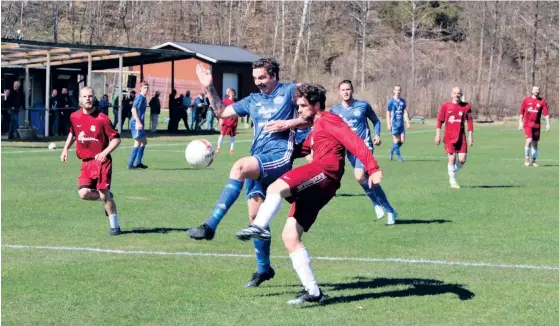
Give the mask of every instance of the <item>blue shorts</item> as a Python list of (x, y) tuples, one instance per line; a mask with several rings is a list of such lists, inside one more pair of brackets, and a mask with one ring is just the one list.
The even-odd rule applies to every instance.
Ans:
[(136, 125), (136, 120), (134, 119), (130, 119), (129, 128), (131, 133), (131, 137), (135, 140), (139, 140), (145, 138), (146, 138), (147, 135), (145, 129), (145, 125), (143, 130), (137, 130)]
[(398, 127), (393, 127), (392, 130), (392, 135), (397, 135), (404, 134), (405, 136), (405, 128), (402, 126)]
[(265, 197), (267, 187), (292, 168), (291, 155), (287, 155), (281, 154), (256, 154), (252, 156), (258, 160), (260, 171), (260, 180), (253, 180), (247, 179), (245, 191), (247, 200), (257, 196)]
[[(348, 151), (346, 151), (347, 158), (354, 169), (365, 169), (365, 168), (363, 164), (358, 158)], [(372, 154), (373, 150), (371, 150), (371, 152)]]

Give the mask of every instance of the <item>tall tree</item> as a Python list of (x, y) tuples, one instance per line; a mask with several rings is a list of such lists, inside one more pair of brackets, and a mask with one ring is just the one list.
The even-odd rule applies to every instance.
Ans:
[(298, 69), (298, 61), (301, 43), (306, 26), (307, 13), (309, 6), (310, 0), (304, 0), (303, 7), (303, 11), (301, 15), (299, 30), (295, 50), (293, 61), (291, 67), (291, 77), (297, 79)]

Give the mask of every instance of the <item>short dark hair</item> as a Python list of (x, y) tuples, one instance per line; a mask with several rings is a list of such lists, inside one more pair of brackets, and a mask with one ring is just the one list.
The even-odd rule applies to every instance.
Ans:
[(351, 80), (345, 79), (347, 80), (343, 80), (339, 83), (338, 88), (342, 85), (345, 84), (349, 84), (351, 88), (352, 91), (353, 89), (353, 85)]
[(296, 88), (294, 95), (295, 99), (301, 98), (305, 98), (311, 105), (318, 103), (320, 103), (320, 111), (324, 111), (326, 107), (325, 105), (326, 99), (326, 91), (324, 87), (320, 85), (315, 85), (304, 83), (303, 84), (299, 84)]
[(253, 62), (252, 67), (253, 69), (264, 68), (266, 69), (269, 76), (275, 76), (277, 81), (279, 81), (279, 74), (280, 66), (278, 62), (275, 59), (271, 58), (262, 58), (258, 60)]

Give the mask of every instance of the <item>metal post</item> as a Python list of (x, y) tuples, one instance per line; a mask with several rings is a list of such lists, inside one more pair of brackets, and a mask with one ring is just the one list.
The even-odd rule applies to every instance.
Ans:
[(88, 87), (92, 87), (91, 81), (92, 75), (92, 57), (91, 53), (92, 52), (88, 53), (88, 63), (87, 80), (87, 85)]
[(140, 65), (140, 82), (143, 82), (144, 80), (144, 69), (143, 60)]
[(175, 90), (175, 62), (173, 59), (171, 62), (171, 93), (174, 88)]
[(29, 68), (27, 65), (25, 68), (25, 77), (24, 86), (25, 104), (25, 120), (30, 122), (29, 107), (30, 109), (30, 77)]
[(123, 101), (122, 103), (123, 87), (122, 79), (123, 75), (123, 54), (119, 54), (119, 64), (118, 83), (119, 87), (118, 106), (118, 132), (122, 134), (122, 124), (123, 126), (122, 116), (123, 109), (122, 107)]
[(45, 137), (49, 137), (49, 128), (50, 122), (49, 124), (50, 102), (50, 53), (47, 53), (46, 71), (45, 102)]
[(103, 94), (106, 94), (107, 92), (106, 85), (107, 87), (107, 79), (106, 72), (104, 72), (103, 75)]

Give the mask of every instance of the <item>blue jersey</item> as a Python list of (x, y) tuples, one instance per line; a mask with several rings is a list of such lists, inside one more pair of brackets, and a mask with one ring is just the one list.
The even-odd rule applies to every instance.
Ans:
[(368, 102), (356, 100), (354, 100), (351, 106), (347, 107), (342, 103), (337, 104), (330, 109), (330, 112), (337, 115), (343, 119), (353, 131), (363, 139), (368, 147), (372, 149), (373, 144), (371, 139), (369, 126), (368, 123), (368, 119), (372, 121), (374, 125), (374, 131), (375, 135), (380, 135), (380, 122), (377, 116)]
[[(146, 115), (147, 102), (146, 97), (140, 93), (140, 94), (136, 96), (134, 101), (133, 104), (133, 108), (135, 108), (137, 112), (139, 118), (142, 124), (144, 123), (145, 113)], [(131, 119), (135, 119), (134, 118), (133, 114)]]
[(313, 128), (306, 128), (302, 129), (298, 129), (296, 130), (295, 139), (295, 144), (300, 144), (304, 142), (308, 136), (312, 129)]
[(387, 107), (387, 111), (391, 111), (391, 124), (393, 129), (398, 129), (404, 127), (404, 112), (407, 106), (406, 102), (402, 97), (397, 100), (392, 96), (388, 103)]
[(250, 116), (254, 124), (254, 140), (251, 149), (251, 155), (264, 154), (273, 154), (276, 156), (280, 155), (285, 158), (290, 158), (293, 150), (293, 145), (295, 136), (295, 132), (291, 130), (287, 130), (283, 132), (271, 133), (267, 133), (264, 129), (265, 124), (270, 121), (283, 120), (289, 120), (295, 118), (297, 115), (296, 105), (294, 101), (294, 94), (296, 86), (294, 83), (279, 83), (274, 90), (270, 94), (258, 93), (253, 93), (241, 100), (231, 105), (239, 117)]

